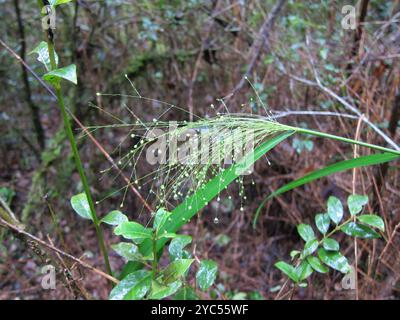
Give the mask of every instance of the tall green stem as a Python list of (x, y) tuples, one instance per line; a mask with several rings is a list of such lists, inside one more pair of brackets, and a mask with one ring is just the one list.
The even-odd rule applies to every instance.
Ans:
[(322, 137), (332, 139), (344, 142), (358, 145), (385, 152), (391, 153), (393, 154), (400, 155), (400, 151), (395, 150), (375, 145), (363, 142), (334, 135), (316, 131), (302, 128), (293, 127), (287, 126), (291, 129), (294, 130), (299, 133), (301, 133)]
[[(76, 143), (71, 126), (69, 117), (66, 111), (65, 105), (61, 89), (61, 85), (59, 81), (54, 85), (55, 91), (62, 115), (64, 124), (64, 127), (71, 146), (76, 166), (81, 179), (91, 212), (91, 216), (95, 226), (97, 236), (100, 249), (104, 258), (106, 269), (108, 274), (112, 275), (111, 267), (109, 261), (107, 249), (105, 245), (102, 231), (100, 228), (100, 223), (96, 213), (93, 200), (90, 192), (90, 188), (85, 174)], [(55, 57), (54, 44), (53, 39), (53, 35), (51, 29), (46, 33), (46, 39), (48, 47), (49, 56), (50, 60), (51, 70), (53, 70), (57, 68)]]

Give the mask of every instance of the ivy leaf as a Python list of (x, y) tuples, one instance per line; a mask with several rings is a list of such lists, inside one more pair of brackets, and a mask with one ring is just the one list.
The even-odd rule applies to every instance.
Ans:
[(136, 243), (140, 243), (145, 239), (150, 239), (152, 231), (138, 223), (130, 221), (128, 221), (120, 224), (114, 229), (114, 233), (117, 235), (121, 235), (125, 238), (131, 240), (132, 240)]
[(69, 65), (69, 66), (49, 71), (42, 78), (53, 85), (57, 83), (60, 79), (64, 79), (69, 81), (77, 85), (77, 82), (76, 65), (74, 64)]
[(376, 215), (362, 215), (357, 217), (358, 221), (359, 221), (370, 226), (375, 227), (382, 231), (383, 233), (385, 230), (384, 222), (383, 220), (380, 216)]
[(308, 256), (307, 259), (307, 261), (311, 266), (314, 270), (320, 273), (326, 273), (328, 272), (328, 268), (322, 264), (322, 263), (317, 257), (313, 256)]
[(113, 210), (104, 217), (102, 218), (100, 222), (105, 223), (109, 225), (117, 226), (123, 222), (127, 222), (128, 221), (128, 217), (121, 212), (117, 210)]
[(109, 300), (139, 300), (143, 298), (147, 293), (150, 289), (151, 285), (151, 272), (147, 270), (143, 269), (131, 273), (123, 279), (114, 287), (110, 293)]
[(193, 259), (180, 259), (174, 261), (167, 266), (168, 267), (164, 269), (163, 274), (163, 280), (165, 284), (168, 284), (176, 281), (185, 274), (185, 273), (189, 268), (193, 262), (195, 260)]
[(334, 251), (326, 251), (325, 249), (321, 248), (318, 251), (318, 256), (321, 260), (324, 263), (330, 267), (334, 269), (343, 273), (347, 273), (351, 270), (347, 260), (345, 257), (338, 252)]
[(111, 244), (111, 248), (115, 251), (127, 261), (135, 261), (140, 260), (142, 259), (142, 255), (141, 255), (137, 246), (131, 243), (125, 242), (120, 242), (120, 243), (112, 245)]
[(297, 226), (297, 230), (302, 239), (307, 242), (311, 240), (315, 239), (315, 235), (313, 230), (311, 226), (307, 224), (300, 224)]
[(182, 285), (182, 282), (179, 280), (166, 285), (159, 284), (157, 281), (152, 281), (152, 287), (151, 292), (149, 297), (150, 299), (159, 300), (167, 297), (172, 295), (176, 293)]
[(299, 281), (305, 280), (307, 278), (312, 274), (313, 270), (310, 264), (305, 260), (296, 268), (296, 273)]
[(192, 237), (187, 235), (179, 235), (173, 239), (170, 244), (168, 249), (169, 253), (173, 260), (182, 259), (183, 255), (183, 250), (185, 246), (191, 243), (192, 239)]
[(367, 226), (353, 222), (350, 222), (341, 227), (341, 231), (348, 235), (361, 238), (368, 239), (378, 238), (381, 236), (377, 232)]
[(330, 219), (329, 215), (325, 213), (326, 214), (317, 214), (315, 217), (315, 223), (317, 227), (317, 228), (321, 233), (325, 235), (329, 228), (330, 224)]
[(80, 216), (85, 219), (91, 220), (93, 221), (89, 204), (85, 193), (81, 193), (76, 195), (72, 196), (71, 201), (71, 205), (74, 211)]
[[(51, 70), (51, 66), (49, 54), (48, 47), (47, 43), (45, 41), (41, 41), (29, 54), (29, 55), (33, 54), (37, 54), (37, 60), (42, 63), (45, 67), (47, 72)], [(58, 60), (58, 55), (54, 51), (56, 66), (58, 65), (59, 58)]]
[(283, 261), (278, 261), (280, 262), (275, 263), (275, 267), (277, 268), (290, 278), (292, 280), (297, 283), (299, 281), (298, 276), (296, 270), (292, 265), (288, 264)]
[(217, 277), (218, 267), (217, 263), (212, 260), (202, 260), (199, 269), (196, 274), (196, 280), (198, 285), (200, 289), (204, 291), (211, 287)]
[(325, 250), (330, 251), (339, 251), (339, 243), (335, 240), (331, 238), (325, 238), (323, 241), (323, 246)]
[(337, 198), (333, 196), (330, 196), (327, 203), (328, 209), (327, 207), (327, 212), (332, 221), (336, 224), (338, 224), (341, 220), (343, 216), (343, 206), (340, 200)]
[(317, 239), (314, 239), (309, 241), (305, 244), (304, 249), (302, 253), (302, 256), (303, 258), (308, 256), (315, 252), (319, 245), (319, 243)]
[(359, 214), (362, 210), (364, 205), (366, 205), (368, 202), (368, 196), (362, 195), (350, 195), (348, 198), (347, 202), (349, 209), (351, 215), (355, 215)]

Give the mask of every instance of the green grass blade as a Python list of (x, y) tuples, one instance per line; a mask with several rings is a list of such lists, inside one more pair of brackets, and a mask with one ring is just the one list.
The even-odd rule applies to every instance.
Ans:
[[(161, 231), (176, 232), (185, 224), (200, 210), (210, 201), (219, 194), (222, 190), (236, 179), (240, 174), (246, 170), (256, 161), (282, 141), (286, 139), (294, 133), (294, 131), (285, 131), (266, 141), (256, 148), (250, 153), (243, 157), (243, 159), (222, 172), (207, 183), (204, 188), (200, 189), (184, 201), (173, 210), (171, 215), (172, 221), (165, 224)], [(128, 262), (123, 271), (120, 277), (123, 277), (140, 267), (139, 263)], [(152, 249), (151, 245), (151, 241), (146, 240), (140, 245), (141, 253), (146, 256), (150, 254)], [(164, 238), (158, 241), (157, 248), (161, 249), (168, 240)]]
[(342, 161), (334, 164), (312, 172), (300, 178), (285, 185), (266, 197), (258, 208), (255, 216), (253, 222), (253, 227), (255, 227), (261, 210), (267, 201), (268, 201), (274, 197), (320, 178), (339, 172), (359, 167), (374, 165), (384, 163), (399, 158), (400, 156), (395, 154), (389, 153), (380, 153), (378, 154), (364, 156), (356, 158), (349, 160)]

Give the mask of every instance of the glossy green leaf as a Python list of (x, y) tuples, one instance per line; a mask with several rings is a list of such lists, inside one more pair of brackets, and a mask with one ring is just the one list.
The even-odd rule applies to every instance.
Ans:
[(192, 237), (187, 235), (179, 235), (173, 239), (170, 244), (168, 248), (169, 253), (173, 260), (180, 259), (183, 257), (183, 251), (184, 247), (191, 243), (192, 239)]
[(378, 233), (369, 227), (358, 223), (353, 222), (349, 222), (342, 226), (340, 230), (347, 234), (348, 235), (360, 238), (369, 239), (378, 238), (380, 237), (379, 233)]
[(151, 292), (149, 296), (149, 299), (159, 300), (170, 296), (176, 293), (182, 285), (182, 281), (178, 280), (177, 281), (170, 283), (166, 285), (161, 284), (156, 281), (152, 281), (152, 287)]
[(330, 196), (327, 203), (327, 213), (331, 219), (335, 224), (337, 224), (342, 220), (344, 212), (343, 210), (343, 206), (340, 200), (334, 196)]
[(275, 267), (279, 269), (281, 271), (292, 280), (295, 282), (297, 282), (299, 281), (298, 276), (296, 270), (292, 265), (288, 264), (283, 261), (278, 261), (280, 262), (275, 263)]
[(365, 205), (368, 203), (368, 196), (362, 195), (350, 195), (348, 198), (347, 202), (349, 209), (351, 215), (356, 215), (360, 213)]
[(127, 239), (132, 240), (136, 243), (140, 243), (145, 239), (150, 239), (152, 234), (152, 230), (145, 227), (138, 223), (130, 221), (126, 222), (124, 222), (120, 224), (114, 229), (114, 234), (122, 236)]
[(73, 64), (66, 67), (61, 68), (49, 71), (42, 78), (53, 85), (57, 83), (61, 79), (67, 80), (75, 84), (76, 86), (77, 82), (76, 66), (77, 65)]
[(324, 265), (322, 263), (317, 257), (313, 256), (308, 256), (307, 259), (307, 261), (314, 270), (320, 273), (324, 273), (328, 272), (328, 268)]
[(164, 238), (168, 239), (172, 239), (177, 237), (178, 235), (175, 233), (170, 233), (165, 230), (165, 231), (161, 233), (157, 236), (157, 240)]
[(329, 215), (325, 213), (326, 214), (317, 214), (315, 217), (315, 223), (317, 227), (317, 228), (322, 234), (326, 234), (327, 230), (328, 231), (330, 224), (330, 219)]
[(302, 255), (303, 258), (308, 256), (315, 252), (319, 245), (319, 243), (317, 239), (312, 239), (314, 240), (309, 240), (305, 245), (303, 250)]
[(82, 193), (72, 196), (71, 201), (71, 205), (74, 211), (80, 216), (85, 219), (92, 220), (93, 220), (92, 217), (90, 207), (85, 193)]
[(322, 248), (321, 247), (318, 251), (318, 256), (321, 261), (328, 266), (334, 269), (343, 273), (347, 273), (351, 270), (348, 262), (346, 258), (338, 252), (332, 251), (328, 251)]
[(51, 0), (49, 1), (50, 5), (51, 5), (55, 7), (59, 5), (60, 5), (74, 1), (72, 0)]
[(200, 289), (204, 291), (211, 287), (217, 277), (218, 267), (217, 263), (212, 260), (202, 260), (199, 269), (196, 274), (196, 280), (198, 285)]
[(110, 300), (139, 300), (143, 298), (151, 288), (151, 284), (152, 280), (150, 271), (142, 269), (134, 272), (130, 274), (119, 282), (112, 290), (109, 297)]
[(307, 224), (300, 224), (297, 226), (297, 230), (302, 239), (307, 242), (311, 240), (315, 239), (315, 235), (313, 230), (311, 226)]
[(184, 275), (191, 265), (193, 263), (194, 259), (180, 259), (172, 262), (165, 269), (162, 274), (163, 274), (163, 280), (164, 284), (168, 284), (176, 281), (180, 279), (180, 277), (184, 276)]
[(111, 244), (111, 248), (121, 256), (127, 261), (135, 261), (140, 260), (142, 259), (142, 255), (140, 253), (138, 248), (135, 244), (131, 243), (124, 242), (120, 242), (120, 243), (112, 245)]
[(394, 154), (388, 153), (379, 153), (376, 154), (354, 158), (355, 159), (341, 161), (332, 165), (330, 165), (318, 170), (316, 170), (302, 177), (283, 186), (265, 198), (259, 206), (256, 212), (253, 222), (254, 227), (260, 213), (266, 202), (275, 197), (293, 189), (311, 182), (320, 178), (328, 176), (333, 174), (339, 172), (355, 168), (362, 167), (379, 164), (391, 161), (400, 157)]
[(105, 224), (116, 226), (122, 223), (122, 222), (126, 222), (128, 221), (128, 217), (121, 212), (117, 210), (113, 210), (104, 217), (102, 218), (100, 222), (103, 223), (107, 223)]
[(301, 252), (297, 250), (292, 250), (290, 253), (290, 255), (292, 259), (293, 260), (296, 256), (300, 254)]
[(313, 270), (311, 266), (307, 261), (308, 260), (303, 260), (300, 265), (296, 268), (296, 272), (298, 280), (301, 281), (302, 281), (309, 277), (313, 272)]
[(332, 251), (339, 251), (339, 243), (335, 240), (331, 238), (325, 238), (323, 241), (323, 246), (325, 250)]
[(378, 228), (380, 230), (383, 232), (385, 231), (385, 227), (383, 219), (380, 216), (376, 215), (362, 215), (357, 217), (357, 220), (367, 225)]
[[(34, 48), (29, 54), (37, 54), (37, 60), (42, 63), (45, 67), (47, 71), (51, 70), (51, 66), (47, 42), (43, 41), (39, 43), (39, 45)], [(54, 51), (56, 65), (58, 65), (58, 61), (59, 61), (58, 55)]]

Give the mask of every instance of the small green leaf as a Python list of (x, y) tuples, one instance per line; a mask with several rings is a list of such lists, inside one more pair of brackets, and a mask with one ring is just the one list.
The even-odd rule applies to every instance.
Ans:
[(383, 219), (380, 216), (376, 215), (362, 215), (357, 217), (358, 221), (359, 221), (370, 226), (375, 227), (382, 231), (383, 232), (385, 231), (385, 227)]
[[(43, 41), (39, 43), (39, 45), (34, 48), (29, 54), (29, 55), (33, 54), (37, 54), (37, 60), (42, 63), (45, 67), (47, 71), (51, 70), (51, 66), (47, 42)], [(54, 51), (56, 65), (58, 65), (58, 55)]]
[(292, 250), (290, 253), (290, 255), (292, 259), (293, 260), (296, 256), (300, 254), (301, 252), (297, 250)]
[(339, 243), (335, 240), (331, 238), (325, 238), (323, 241), (323, 246), (325, 250), (332, 251), (339, 251)]
[(196, 280), (198, 285), (200, 289), (204, 291), (211, 287), (215, 280), (217, 275), (218, 270), (218, 266), (217, 263), (211, 260), (202, 260), (199, 269), (196, 274)]
[(296, 270), (292, 265), (288, 264), (283, 261), (278, 261), (280, 262), (275, 263), (275, 267), (279, 269), (280, 270), (292, 280), (297, 283), (299, 281), (298, 276), (296, 272)]
[(152, 231), (138, 223), (130, 221), (126, 222), (124, 222), (120, 224), (114, 229), (114, 233), (117, 235), (121, 235), (125, 238), (131, 240), (132, 240), (136, 243), (140, 243), (145, 239), (150, 239), (151, 237)]
[(304, 249), (302, 253), (302, 258), (306, 257), (310, 255), (315, 252), (318, 247), (319, 243), (317, 239), (314, 239), (309, 241), (305, 244)]
[(159, 208), (161, 209), (158, 209), (154, 217), (153, 228), (155, 230), (161, 230), (164, 225), (169, 217), (170, 217), (172, 213), (167, 211), (163, 208)]
[(71, 205), (75, 212), (80, 216), (85, 219), (91, 220), (93, 221), (89, 204), (85, 193), (81, 193), (76, 195), (72, 196), (71, 201)]
[(114, 287), (110, 293), (109, 300), (139, 300), (143, 298), (147, 293), (150, 289), (151, 285), (151, 272), (147, 270), (142, 269), (131, 273), (123, 279)]
[(367, 226), (353, 222), (350, 222), (341, 227), (341, 231), (342, 231), (348, 235), (361, 238), (368, 239), (378, 238), (381, 236), (377, 232)]
[(343, 206), (340, 200), (337, 198), (333, 196), (330, 196), (327, 203), (328, 208), (327, 212), (332, 221), (336, 224), (338, 224), (341, 220), (343, 216)]
[(322, 264), (320, 260), (317, 257), (313, 256), (308, 256), (307, 259), (308, 262), (314, 270), (320, 273), (324, 273), (328, 272), (328, 268)]
[(177, 281), (181, 277), (184, 275), (191, 265), (193, 263), (194, 259), (180, 259), (174, 261), (167, 266), (168, 267), (164, 269), (163, 274), (163, 281), (166, 285), (167, 284)]
[(359, 214), (362, 210), (364, 205), (366, 205), (368, 202), (368, 196), (362, 195), (350, 195), (347, 201), (349, 209), (351, 215), (355, 215)]
[(300, 224), (297, 226), (297, 230), (302, 239), (307, 242), (311, 240), (315, 239), (315, 235), (313, 230), (311, 226), (307, 224)]
[(313, 270), (310, 264), (305, 260), (296, 268), (296, 273), (299, 281), (302, 281), (309, 277), (312, 274)]
[(173, 298), (175, 300), (198, 300), (199, 298), (197, 296), (195, 291), (190, 287), (184, 287), (180, 289)]
[(317, 228), (322, 234), (326, 234), (327, 230), (328, 231), (330, 224), (330, 219), (329, 215), (325, 213), (326, 214), (317, 214), (315, 217), (315, 223), (317, 227)]
[(172, 295), (176, 293), (182, 285), (182, 282), (178, 280), (167, 285), (165, 285), (160, 284), (156, 281), (152, 281), (152, 289), (150, 294), (149, 299), (158, 300), (165, 298)]
[(124, 242), (120, 242), (120, 243), (112, 245), (111, 244), (111, 248), (115, 251), (127, 261), (133, 261), (142, 260), (142, 256), (139, 251), (137, 246), (131, 243)]
[(168, 249), (169, 253), (173, 260), (180, 259), (182, 258), (183, 250), (185, 246), (191, 243), (192, 239), (192, 237), (187, 235), (179, 235), (173, 239), (170, 244)]
[(128, 220), (127, 216), (125, 215), (121, 212), (117, 210), (113, 210), (104, 217), (102, 218), (100, 222), (115, 226), (116, 226), (122, 223), (123, 222), (127, 222)]
[(343, 273), (347, 273), (351, 270), (347, 260), (345, 257), (338, 252), (332, 251), (326, 251), (325, 249), (321, 248), (318, 251), (318, 256), (321, 260), (324, 263), (330, 267)]
[(77, 85), (77, 81), (76, 66), (77, 65), (73, 64), (66, 67), (61, 68), (50, 71), (43, 76), (44, 81), (45, 80), (53, 85), (57, 83), (60, 79), (64, 79), (69, 81)]

